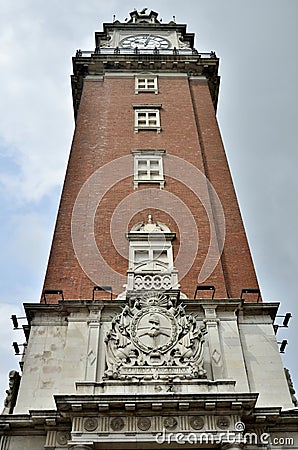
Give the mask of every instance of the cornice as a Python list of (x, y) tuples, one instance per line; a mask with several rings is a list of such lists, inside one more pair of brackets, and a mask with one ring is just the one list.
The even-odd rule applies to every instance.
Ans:
[(94, 395), (58, 395), (54, 396), (57, 408), (63, 417), (70, 417), (77, 414), (87, 413), (98, 411), (128, 411), (128, 405), (135, 405), (134, 409), (138, 411), (148, 412), (149, 411), (185, 411), (186, 403), (188, 411), (195, 411), (196, 413), (211, 412), (231, 413), (231, 410), (238, 414), (250, 414), (255, 406), (259, 394), (243, 393), (244, 394), (235, 393), (201, 394), (197, 397), (192, 394), (181, 394), (172, 392), (168, 393), (148, 394), (137, 394), (133, 395), (129, 393), (121, 396), (108, 394)]
[(73, 59), (73, 74), (71, 77), (73, 100), (74, 112), (76, 118), (81, 98), (84, 81), (86, 77), (108, 76), (127, 73), (127, 75), (132, 73), (137, 74), (145, 71), (161, 75), (173, 75), (184, 74), (190, 77), (203, 77), (208, 80), (209, 87), (215, 110), (217, 105), (220, 78), (218, 74), (219, 59), (212, 53), (207, 54), (191, 53), (183, 54), (183, 52), (175, 54), (160, 54), (148, 53), (144, 54), (124, 53), (120, 54), (114, 53), (79, 52)]

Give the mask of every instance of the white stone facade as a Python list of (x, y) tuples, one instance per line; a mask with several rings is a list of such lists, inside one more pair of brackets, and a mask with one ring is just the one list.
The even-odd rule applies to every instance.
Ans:
[[(55, 407), (53, 394), (73, 395), (77, 392), (76, 383), (95, 383), (91, 393), (109, 392), (109, 386), (104, 384), (104, 374), (106, 369), (105, 354), (105, 340), (113, 320), (122, 309), (123, 301), (91, 302), (66, 302), (56, 306), (25, 304), (26, 310), (32, 317), (30, 337), (24, 358), (24, 367), (18, 399), (14, 413), (28, 414), (29, 409), (51, 409)], [(279, 305), (270, 303), (255, 304), (249, 303), (243, 305), (237, 300), (216, 300), (210, 301), (182, 300), (188, 314), (195, 314), (201, 324), (205, 324), (206, 332), (204, 346), (203, 363), (207, 378), (201, 380), (200, 385), (196, 382), (191, 389), (179, 381), (179, 392), (185, 390), (189, 393), (210, 392), (203, 384), (227, 381), (226, 391), (231, 392), (230, 382), (234, 382), (233, 393), (259, 393), (256, 407), (280, 407), (287, 410), (293, 406), (273, 328), (273, 317)], [(139, 389), (144, 392), (139, 386), (129, 387), (127, 391)], [(272, 386), (276, 386), (276, 394), (272, 397)]]
[[(273, 328), (273, 321), (278, 307), (276, 303), (243, 303), (239, 300), (179, 300), (179, 291), (162, 294), (163, 301), (154, 304), (155, 314), (168, 314), (181, 324), (181, 317), (196, 318), (192, 330), (204, 330), (197, 339), (202, 341), (202, 367), (205, 371), (191, 374), (183, 368), (191, 359), (184, 358), (176, 368), (170, 357), (162, 365), (148, 357), (152, 352), (147, 341), (135, 342), (147, 352), (147, 364), (139, 366), (125, 362), (127, 370), (107, 377), (107, 336), (116, 330), (115, 323), (125, 326), (126, 312), (136, 307), (136, 314), (131, 313), (128, 329), (134, 331), (138, 322), (142, 328), (152, 306), (148, 306), (148, 293), (128, 294), (126, 308), (122, 301), (62, 302), (58, 305), (26, 304), (25, 309), (30, 321), (30, 335), (24, 358), (24, 368), (18, 398), (13, 414), (1, 416), (0, 425), (3, 432), (0, 450), (80, 448), (130, 448), (131, 442), (142, 442), (142, 448), (159, 448), (162, 439), (175, 448), (178, 433), (185, 439), (202, 439), (206, 434), (214, 449), (229, 443), (229, 433), (236, 433), (239, 442), (246, 438), (246, 448), (256, 448), (247, 441), (267, 432), (271, 437), (294, 439), (297, 446), (297, 417), (282, 364)], [(179, 344), (190, 342), (180, 326), (180, 336), (169, 335), (167, 342), (158, 346), (164, 356)], [(151, 292), (151, 297), (161, 299), (160, 293)], [(147, 299), (142, 307), (138, 303), (143, 297)], [(132, 345), (128, 334), (126, 345)], [(239, 423), (246, 427), (238, 431)]]

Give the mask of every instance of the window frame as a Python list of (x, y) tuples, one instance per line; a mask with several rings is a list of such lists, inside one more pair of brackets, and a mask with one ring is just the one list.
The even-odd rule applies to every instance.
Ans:
[[(158, 79), (157, 75), (153, 75), (148, 74), (144, 75), (139, 75), (135, 76), (135, 94), (142, 93), (147, 93), (145, 92), (151, 93), (158, 94)], [(149, 79), (153, 81), (153, 85), (152, 87), (148, 87), (148, 83)], [(139, 84), (141, 80), (144, 80), (144, 86), (142, 87), (141, 88)]]
[[(160, 115), (160, 111), (161, 105), (133, 105), (134, 113), (134, 130), (136, 134), (140, 131), (155, 131), (159, 134), (161, 130)], [(150, 119), (149, 114), (154, 114), (155, 118), (154, 125), (150, 125)], [(140, 114), (145, 115), (145, 123), (141, 124), (140, 121)]]
[[(154, 243), (146, 241), (130, 241), (129, 252), (129, 269), (136, 273), (150, 273), (148, 272), (157, 273), (170, 272), (174, 269), (173, 260), (173, 250), (171, 241), (165, 241), (162, 237), (159, 243), (158, 241)], [(137, 254), (141, 252), (146, 252), (149, 259), (139, 260), (138, 261)], [(159, 259), (158, 256), (156, 258), (156, 254), (163, 255), (163, 259)]]
[[(144, 184), (148, 183), (159, 184), (160, 189), (163, 189), (165, 185), (165, 181), (163, 165), (163, 158), (166, 150), (133, 150), (132, 152), (134, 159), (134, 189), (138, 189), (139, 184)], [(152, 162), (157, 163), (157, 170), (152, 169)], [(145, 174), (141, 174), (142, 169), (140, 165), (145, 162), (143, 172)], [(156, 175), (156, 171), (158, 174)]]

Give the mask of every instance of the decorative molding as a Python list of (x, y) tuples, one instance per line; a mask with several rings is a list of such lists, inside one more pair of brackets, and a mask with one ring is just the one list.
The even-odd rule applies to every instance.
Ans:
[[(137, 75), (139, 76), (146, 75), (158, 75), (159, 78), (186, 78), (189, 76), (185, 73), (164, 73), (154, 72), (147, 70), (149, 71), (138, 71)], [(136, 74), (136, 72), (105, 72), (104, 78), (135, 78)], [(88, 80), (89, 79), (102, 78), (104, 77), (101, 75), (95, 76), (97, 75), (91, 76), (89, 75), (85, 78)], [(205, 80), (207, 78), (203, 77), (190, 77), (192, 78)]]
[(70, 449), (71, 450), (92, 450), (93, 447), (92, 447), (85, 445), (79, 444), (77, 445), (73, 445), (69, 447)]
[(144, 290), (142, 289), (150, 290), (154, 289), (155, 290), (161, 289), (166, 290), (170, 289), (172, 286), (172, 278), (171, 273), (169, 274), (160, 274), (156, 275), (144, 274), (138, 274), (136, 273), (134, 277), (133, 289), (137, 290)]
[(0, 450), (9, 450), (10, 442), (10, 436), (0, 436)]
[(110, 420), (110, 426), (113, 431), (120, 431), (124, 428), (125, 424), (125, 423), (122, 417), (116, 417)]
[(189, 423), (191, 428), (195, 430), (200, 430), (204, 427), (205, 421), (203, 416), (193, 416), (189, 418)]
[[(83, 428), (72, 434), (73, 443), (79, 438), (85, 441), (90, 440), (96, 441), (96, 436), (105, 436), (113, 439), (113, 435), (133, 433), (139, 433), (142, 435), (149, 435), (154, 436), (154, 433), (162, 432), (164, 430), (167, 432), (173, 432), (176, 430), (187, 432), (206, 432), (207, 430), (213, 433), (219, 433), (229, 430), (235, 432), (237, 431), (236, 426), (240, 419), (240, 415), (218, 415), (206, 414), (202, 415), (188, 414), (162, 415), (158, 414), (150, 416), (125, 415), (119, 416), (102, 416), (85, 418)], [(94, 426), (87, 430), (86, 423), (90, 423)]]
[(48, 431), (47, 433), (45, 445), (45, 448), (49, 447), (53, 447), (53, 449), (56, 445), (56, 439), (57, 431)]
[(216, 419), (216, 425), (219, 429), (226, 430), (230, 427), (230, 418), (226, 416), (221, 416)]
[(144, 431), (148, 431), (150, 429), (152, 422), (151, 418), (145, 417), (139, 417), (137, 421), (137, 426), (139, 430)]
[(132, 105), (133, 109), (160, 109), (162, 108), (162, 104), (134, 104)]
[(164, 418), (163, 423), (164, 428), (171, 431), (176, 429), (178, 424), (178, 422), (176, 418), (172, 416)]
[(56, 435), (56, 440), (58, 445), (59, 444), (61, 446), (67, 446), (68, 442), (69, 441), (71, 437), (69, 432), (59, 431), (58, 431)]
[(98, 421), (97, 419), (93, 417), (88, 417), (84, 422), (84, 429), (89, 432), (91, 432), (96, 430), (98, 426)]

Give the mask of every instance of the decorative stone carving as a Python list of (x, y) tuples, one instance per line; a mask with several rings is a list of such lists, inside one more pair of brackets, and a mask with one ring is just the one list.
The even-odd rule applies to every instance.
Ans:
[(144, 274), (146, 275), (137, 274), (134, 278), (134, 289), (139, 290), (145, 289), (148, 290), (154, 289), (159, 290), (157, 289), (162, 289), (166, 290), (171, 288), (172, 286), (172, 279), (171, 274), (154, 275)]
[(90, 417), (91, 418), (87, 418), (84, 422), (84, 429), (89, 432), (95, 431), (97, 429), (98, 425), (98, 420), (96, 418)]
[(190, 417), (189, 421), (191, 428), (193, 428), (195, 430), (201, 430), (204, 426), (204, 418), (201, 416), (194, 416)]
[(178, 39), (179, 41), (179, 48), (182, 49), (186, 49), (184, 48), (190, 49), (190, 43), (188, 41), (184, 41), (184, 40), (183, 36), (180, 35)]
[(20, 376), (18, 372), (14, 370), (13, 370), (9, 372), (9, 387), (6, 391), (7, 396), (6, 397), (4, 401), (4, 408), (2, 412), (2, 414), (11, 414), (13, 411), (15, 405), (21, 377)]
[(293, 384), (292, 379), (289, 370), (290, 369), (284, 368), (284, 370), (286, 377), (289, 388), (290, 393), (291, 395), (292, 401), (295, 407), (297, 407), (298, 406), (298, 402), (296, 397), (295, 394), (296, 393)]
[(216, 364), (220, 364), (219, 363), (221, 359), (221, 355), (217, 349), (213, 349), (215, 350), (212, 353), (212, 358)]
[(150, 419), (146, 417), (142, 417), (137, 420), (137, 427), (142, 431), (148, 431), (150, 429), (151, 425), (151, 419)]
[(133, 232), (152, 233), (170, 233), (170, 229), (164, 224), (160, 222), (153, 223), (152, 219), (152, 215), (150, 213), (148, 216), (148, 222), (139, 222), (133, 226), (131, 231)]
[(61, 431), (62, 432), (57, 432), (56, 439), (57, 443), (62, 446), (67, 445), (68, 440), (70, 440), (70, 434), (69, 432), (65, 432)]
[(229, 417), (225, 416), (221, 416), (216, 419), (216, 426), (220, 429), (224, 430), (229, 428), (230, 424), (230, 420)]
[(106, 357), (107, 369), (105, 373), (106, 378), (121, 379), (181, 379), (204, 378), (206, 373), (203, 367), (203, 347), (205, 328), (192, 314), (186, 314), (184, 304), (175, 306), (169, 296), (152, 292), (133, 299), (131, 306), (127, 305), (123, 308), (122, 312), (113, 318), (111, 328), (106, 337)]
[(166, 417), (164, 420), (164, 427), (168, 430), (173, 430), (177, 427), (178, 423), (176, 418), (174, 417)]
[(107, 35), (109, 36), (103, 37), (100, 39), (100, 47), (102, 48), (106, 48), (111, 46), (111, 36)]
[(113, 431), (121, 431), (124, 427), (124, 420), (120, 417), (116, 417), (111, 420), (110, 425)]

